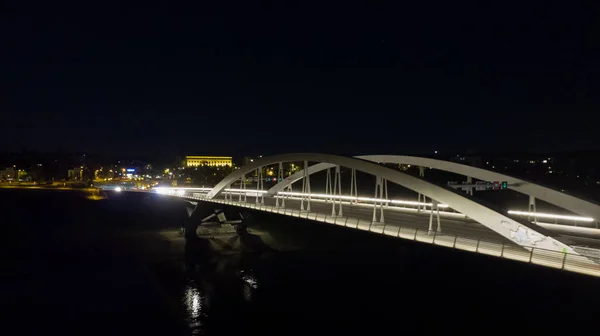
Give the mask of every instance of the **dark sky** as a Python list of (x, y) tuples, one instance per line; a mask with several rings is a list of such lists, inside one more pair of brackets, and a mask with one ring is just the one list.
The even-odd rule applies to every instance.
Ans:
[(102, 2), (80, 2), (76, 5), (34, 4), (20, 1), (0, 11), (1, 116), (0, 151), (27, 149), (81, 151), (124, 154), (269, 154), (298, 151), (314, 151), (346, 154), (361, 153), (410, 153), (419, 151), (510, 150), (599, 149), (598, 129), (600, 57), (598, 8), (511, 5), (504, 2), (459, 8), (453, 3), (420, 2), (422, 6), (375, 2), (363, 7), (317, 5), (294, 1), (268, 7), (230, 2), (219, 8), (202, 5), (180, 7), (167, 2), (155, 6), (150, 2), (130, 7)]

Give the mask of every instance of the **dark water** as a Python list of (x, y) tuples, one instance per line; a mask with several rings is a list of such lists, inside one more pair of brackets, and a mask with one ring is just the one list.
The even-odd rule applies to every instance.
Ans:
[(158, 235), (159, 231), (180, 226), (187, 219), (182, 201), (150, 198), (137, 194), (123, 194), (104, 200), (90, 200), (72, 191), (0, 190), (1, 220), (3, 231), (1, 301), (3, 334), (40, 334), (52, 332), (77, 335), (168, 335), (254, 333), (282, 334), (303, 333), (370, 334), (454, 332), (462, 334), (544, 332), (574, 332), (596, 326), (600, 312), (600, 279), (514, 262), (318, 224), (257, 213), (252, 224), (268, 231), (278, 240), (303, 245), (302, 251), (275, 252), (248, 237), (253, 250), (219, 257), (210, 252), (203, 241), (196, 241), (181, 249)]

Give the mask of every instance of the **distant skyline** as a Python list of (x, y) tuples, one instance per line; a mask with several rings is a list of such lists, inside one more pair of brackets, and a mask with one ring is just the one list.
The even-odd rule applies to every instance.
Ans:
[(45, 151), (63, 150), (105, 154), (152, 156), (199, 154), (239, 156), (291, 152), (323, 152), (348, 155), (372, 153), (408, 153), (484, 151), (516, 151), (535, 152), (600, 149), (594, 118), (600, 109), (600, 52), (597, 41), (599, 25), (590, 8), (545, 4), (542, 12), (538, 6), (522, 4), (517, 8), (484, 4), (461, 9), (454, 4), (439, 5), (434, 12), (429, 5), (388, 4), (365, 7), (313, 7), (287, 3), (265, 8), (246, 3), (233, 11), (199, 5), (187, 8), (147, 4), (143, 7), (82, 4), (63, 6), (52, 3), (18, 8), (18, 4), (1, 14), (0, 29), (10, 33), (3, 37), (1, 90), (2, 129), (0, 133), (0, 151), (19, 151), (23, 148)]

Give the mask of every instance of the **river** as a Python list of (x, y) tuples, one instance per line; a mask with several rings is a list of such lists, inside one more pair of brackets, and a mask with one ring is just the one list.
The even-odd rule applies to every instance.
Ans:
[(269, 214), (253, 213), (251, 226), (270, 235), (281, 246), (294, 246), (281, 251), (269, 245), (242, 251), (210, 251), (205, 240), (190, 242), (176, 234), (186, 218), (184, 201), (163, 196), (134, 193), (111, 193), (107, 199), (91, 198), (80, 192), (70, 191), (0, 189), (0, 210), (4, 232), (2, 245), (3, 277), (0, 293), (3, 309), (2, 327), (7, 334), (38, 334), (54, 332), (66, 335), (221, 335), (235, 333), (261, 333), (285, 335), (294, 333), (379, 334), (402, 332), (435, 333), (439, 332), (478, 333), (522, 331), (555, 332), (561, 328), (571, 332), (596, 320), (600, 287), (597, 279), (526, 264), (385, 237), (363, 232)]

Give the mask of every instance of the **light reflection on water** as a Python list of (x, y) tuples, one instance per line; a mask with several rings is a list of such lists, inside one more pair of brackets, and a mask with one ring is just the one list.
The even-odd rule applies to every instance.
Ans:
[(252, 270), (246, 271), (242, 270), (238, 272), (238, 274), (243, 282), (243, 296), (246, 301), (252, 301), (254, 297), (256, 289), (258, 288), (258, 280), (256, 276), (252, 272)]
[(199, 286), (200, 285), (193, 280), (189, 280), (184, 289), (182, 294), (182, 303), (186, 311), (188, 324), (193, 331), (201, 332), (198, 328), (203, 326), (203, 320), (207, 317), (208, 301), (208, 297), (206, 291)]

